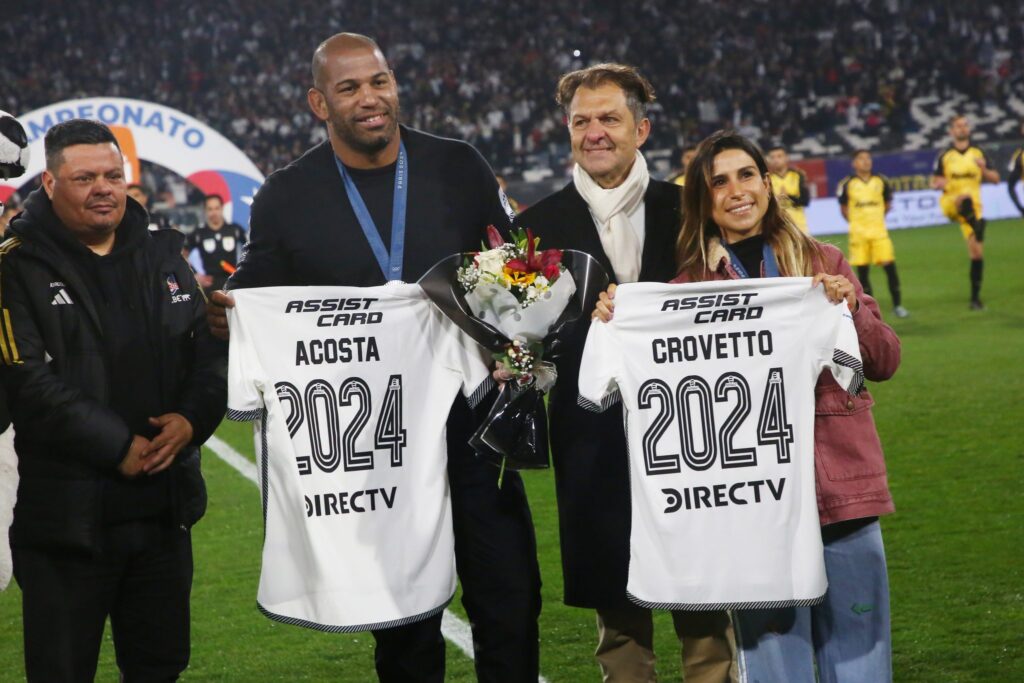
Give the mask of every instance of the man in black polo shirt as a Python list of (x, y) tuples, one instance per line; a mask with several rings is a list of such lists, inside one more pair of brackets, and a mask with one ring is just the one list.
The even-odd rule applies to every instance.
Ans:
[[(488, 165), (472, 146), (400, 126), (397, 84), (382, 53), (373, 40), (356, 34), (338, 34), (323, 42), (315, 52), (312, 67), (314, 84), (307, 97), (314, 116), (327, 124), (329, 139), (268, 178), (252, 202), (250, 244), (227, 288), (294, 285), (376, 286), (395, 279), (414, 282), (439, 259), (456, 252), (478, 250), (489, 223), (507, 231), (512, 213)], [(463, 602), (472, 623), (477, 674), (480, 681), (537, 681), (540, 585), (532, 523), (521, 479), (514, 473), (506, 473), (502, 488), (497, 487), (497, 470), (476, 457), (466, 443), (476, 424), (466, 402), (458, 399), (447, 421), (448, 455), (457, 566), (463, 589)], [(375, 632), (377, 673), (382, 681), (443, 681), (444, 645), (438, 616), (409, 625)], [(210, 326), (227, 336), (225, 305), (232, 303), (227, 293), (215, 292), (209, 309)]]
[(186, 249), (190, 255), (193, 250), (198, 252), (203, 272), (196, 275), (199, 281), (207, 291), (221, 290), (236, 266), (242, 248), (246, 242), (246, 234), (242, 227), (234, 223), (227, 223), (224, 218), (223, 198), (216, 194), (207, 195), (204, 201), (206, 223), (194, 231), (186, 240)]

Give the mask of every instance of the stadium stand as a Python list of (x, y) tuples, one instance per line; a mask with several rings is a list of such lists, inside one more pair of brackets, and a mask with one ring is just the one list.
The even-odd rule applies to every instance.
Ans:
[[(405, 120), (418, 128), (471, 141), (506, 175), (562, 176), (568, 154), (561, 119), (551, 96), (558, 74), (600, 59), (636, 63), (650, 78), (659, 94), (651, 143), (658, 170), (667, 171), (672, 150), (726, 125), (757, 138), (782, 142), (799, 156), (838, 155), (856, 148), (915, 149), (940, 146), (945, 134), (945, 121), (954, 109), (971, 113), (979, 142), (1013, 136), (1024, 113), (1024, 3), (998, 0), (980, 5), (956, 2), (775, 0), (744, 3), (681, 3), (581, 4), (564, 0), (423, 0), (413, 4), (330, 0), (259, 1), (227, 0), (212, 7), (198, 0), (95, 3), (55, 0), (42, 3), (15, 3), (0, 24), (5, 59), (0, 60), (0, 108), (19, 113), (75, 96), (126, 96), (155, 101), (186, 111), (229, 136), (266, 172), (285, 164), (323, 136), (304, 105), (309, 56), (319, 39), (342, 29), (377, 36), (400, 77)], [(97, 61), (113, 65), (101, 73), (90, 66)]]

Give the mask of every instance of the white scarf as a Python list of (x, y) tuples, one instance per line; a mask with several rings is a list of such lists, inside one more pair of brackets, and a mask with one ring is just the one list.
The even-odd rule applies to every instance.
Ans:
[(628, 216), (636, 210), (643, 201), (650, 177), (643, 155), (637, 149), (635, 161), (626, 179), (616, 187), (608, 189), (603, 188), (586, 172), (578, 164), (574, 165), (573, 176), (575, 187), (586, 203), (596, 223), (602, 246), (615, 272), (616, 280), (620, 283), (636, 282), (639, 277), (642, 256), (640, 244)]

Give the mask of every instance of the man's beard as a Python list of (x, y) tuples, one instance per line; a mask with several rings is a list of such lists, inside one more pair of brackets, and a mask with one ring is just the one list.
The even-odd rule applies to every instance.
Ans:
[(96, 244), (102, 242), (117, 230), (120, 220), (115, 222), (91, 223), (68, 229), (81, 241), (86, 244)]
[(398, 131), (398, 108), (387, 111), (389, 126), (381, 132), (372, 134), (372, 138), (360, 135), (354, 124), (347, 122), (342, 123), (335, 119), (331, 119), (331, 127), (337, 137), (342, 140), (345, 144), (362, 153), (372, 155), (379, 153), (389, 145)]

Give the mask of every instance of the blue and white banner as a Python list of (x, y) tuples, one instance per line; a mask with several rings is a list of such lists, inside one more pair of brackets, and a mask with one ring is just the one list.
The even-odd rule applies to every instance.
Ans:
[[(939, 205), (940, 192), (936, 190), (915, 190), (894, 193), (891, 211), (886, 216), (887, 228), (896, 229), (930, 226), (950, 223), (949, 219), (944, 215)], [(841, 213), (837, 197), (813, 199), (805, 211), (811, 235), (844, 233), (848, 231), (848, 225)], [(983, 216), (988, 219), (1019, 218), (1020, 214), (1010, 200), (1005, 183), (982, 185)]]
[(82, 118), (100, 121), (108, 125), (116, 136), (125, 158), (126, 176), (129, 183), (140, 182), (139, 160), (144, 160), (165, 167), (191, 182), (205, 194), (219, 194), (224, 201), (225, 218), (247, 228), (252, 197), (264, 180), (264, 176), (250, 159), (228, 139), (202, 122), (182, 112), (160, 104), (124, 98), (94, 97), (59, 102), (27, 113), (17, 117), (27, 131), (31, 152), (30, 165), (21, 178), (0, 184), (0, 202), (43, 171), (45, 165), (44, 136), (53, 125), (71, 119)]

